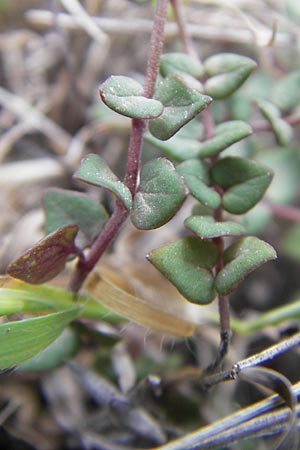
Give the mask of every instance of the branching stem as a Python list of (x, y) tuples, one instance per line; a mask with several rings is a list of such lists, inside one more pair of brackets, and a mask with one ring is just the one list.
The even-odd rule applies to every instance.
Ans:
[[(117, 200), (115, 210), (102, 231), (91, 247), (90, 251), (86, 258), (81, 258), (78, 263), (70, 283), (70, 289), (75, 292), (79, 291), (86, 277), (94, 267), (117, 234), (122, 225), (128, 217), (129, 213), (123, 204)], [(148, 62), (146, 72), (146, 78), (144, 91), (144, 95), (150, 99), (153, 95), (159, 67), (159, 63), (164, 41), (164, 29), (166, 18), (167, 8), (169, 0), (159, 0), (154, 19), (154, 23), (150, 43)], [(144, 130), (146, 126), (146, 122), (141, 119), (133, 119), (129, 144), (126, 170), (124, 182), (128, 187), (134, 197), (137, 189)]]

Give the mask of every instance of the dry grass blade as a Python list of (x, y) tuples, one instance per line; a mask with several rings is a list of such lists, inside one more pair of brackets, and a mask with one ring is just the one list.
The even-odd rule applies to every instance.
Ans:
[(80, 24), (91, 37), (101, 44), (104, 45), (108, 38), (106, 34), (104, 33), (99, 25), (95, 23), (82, 6), (77, 0), (60, 0), (61, 4), (66, 8), (66, 10), (70, 12), (74, 18), (74, 20)]
[(55, 143), (56, 148), (62, 153), (65, 153), (71, 141), (70, 135), (58, 125), (20, 97), (11, 93), (7, 90), (0, 87), (0, 104), (13, 113), (26, 124), (30, 125), (31, 129), (39, 130), (45, 134), (51, 141)]
[[(238, 29), (228, 27), (224, 28), (220, 32), (220, 28), (212, 25), (200, 24), (189, 24), (187, 28), (192, 37), (198, 39), (205, 39), (213, 41), (248, 43), (253, 43), (253, 34), (249, 29), (241, 27)], [(152, 29), (152, 23), (150, 20), (137, 18), (133, 21), (129, 20), (125, 22), (121, 19), (109, 17), (93, 17), (93, 21), (101, 27), (101, 29), (110, 34), (134, 35), (138, 33), (145, 33), (150, 34)], [(78, 25), (77, 21), (69, 15), (62, 13), (55, 15), (47, 10), (29, 10), (26, 15), (28, 21), (34, 25), (42, 26), (46, 28), (52, 27), (56, 23), (61, 27), (70, 30), (81, 28), (82, 24)], [(171, 38), (178, 34), (178, 29), (175, 23), (170, 22), (166, 24), (165, 33), (166, 37)], [(285, 47), (289, 42), (289, 37), (284, 31), (276, 34), (276, 42), (278, 46)], [(262, 37), (266, 40), (269, 40), (270, 34), (268, 30), (267, 35)]]
[[(243, 439), (271, 436), (277, 436), (282, 433), (287, 433), (291, 428), (290, 421), (291, 411), (289, 407), (282, 407), (272, 411), (283, 403), (277, 394), (250, 406), (242, 409), (210, 425), (189, 434), (166, 445), (159, 447), (159, 450), (178, 450), (213, 449), (219, 448), (220, 445), (225, 445), (231, 443), (238, 442)], [(300, 394), (300, 383), (297, 383), (291, 387), (294, 397)], [(299, 418), (300, 414), (300, 406), (296, 406), (296, 417)], [(299, 430), (299, 421), (298, 419), (296, 425)]]
[[(240, 376), (248, 381), (265, 387), (278, 393), (274, 396), (236, 412), (214, 423), (187, 435), (162, 447), (161, 450), (170, 450), (218, 448), (218, 446), (248, 438), (254, 438), (266, 436), (280, 436), (275, 448), (282, 450), (286, 447), (280, 447), (289, 439), (295, 439), (299, 425), (299, 407), (297, 397), (300, 392), (300, 382), (292, 386), (287, 378), (274, 371), (256, 366), (271, 359), (295, 346), (299, 345), (300, 334), (299, 333), (259, 353), (234, 364), (231, 370), (205, 377), (203, 381), (203, 388), (208, 388), (221, 382), (235, 379)], [(283, 407), (283, 401), (287, 406)]]

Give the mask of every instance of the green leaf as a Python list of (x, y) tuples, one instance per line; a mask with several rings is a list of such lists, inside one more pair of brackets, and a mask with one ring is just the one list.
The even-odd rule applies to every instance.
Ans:
[(201, 143), (199, 151), (197, 156), (201, 158), (204, 157), (210, 157), (218, 154), (233, 144), (247, 137), (252, 134), (252, 130), (250, 126), (246, 123), (239, 120), (235, 120), (222, 123), (215, 128), (215, 136)]
[(78, 235), (76, 241), (79, 247), (83, 248), (91, 245), (104, 226), (108, 216), (107, 212), (103, 206), (91, 198), (84, 194), (77, 192), (60, 189), (49, 189), (44, 198), (45, 210), (45, 229), (47, 234), (51, 233), (58, 228), (68, 225), (74, 224), (78, 225), (79, 229)]
[(202, 241), (195, 237), (187, 237), (151, 251), (147, 258), (170, 282), (174, 284), (181, 294), (193, 303), (202, 304), (210, 303), (214, 298), (215, 294), (214, 289), (214, 280), (211, 271), (217, 260), (218, 252), (216, 247), (212, 242)]
[(111, 192), (121, 200), (127, 209), (130, 209), (132, 205), (132, 198), (130, 190), (119, 179), (112, 171), (107, 164), (105, 160), (96, 154), (88, 154), (83, 160), (80, 167), (74, 175), (74, 178), (88, 184), (103, 188)]
[(274, 173), (274, 178), (270, 187), (268, 190), (268, 199), (276, 203), (286, 203), (293, 202), (295, 198), (300, 197), (300, 179), (299, 175), (300, 155), (297, 147), (293, 147), (289, 148), (273, 148), (259, 153), (258, 157), (258, 161), (269, 166)]
[(283, 253), (290, 258), (296, 262), (300, 262), (300, 244), (299, 246), (300, 238), (300, 224), (298, 223), (291, 226), (285, 231), (281, 241), (281, 253)]
[(149, 124), (149, 129), (152, 135), (157, 138), (162, 140), (166, 140), (173, 136), (181, 127), (191, 120), (207, 106), (211, 102), (211, 98), (192, 88), (185, 84), (184, 80), (177, 75), (172, 75), (159, 82), (154, 96), (162, 102), (164, 106), (164, 110), (161, 116), (156, 119), (151, 120)]
[[(51, 285), (44, 284), (36, 285), (29, 284), (13, 278), (3, 277), (0, 281), (0, 285), (4, 285), (5, 287), (0, 288), (0, 316), (20, 312), (26, 313), (29, 312), (49, 312), (72, 308), (76, 300), (81, 307), (80, 316), (95, 320), (100, 320), (107, 315), (108, 310), (97, 301), (89, 295), (79, 294)], [(111, 313), (108, 320), (115, 322), (120, 318)]]
[(284, 77), (277, 81), (274, 87), (272, 95), (272, 100), (277, 106), (281, 111), (287, 111), (300, 104), (300, 70), (296, 70), (288, 74)]
[(204, 61), (204, 68), (206, 76), (209, 77), (205, 84), (205, 92), (215, 99), (222, 99), (228, 97), (238, 89), (246, 80), (257, 65), (253, 60), (247, 57), (231, 53), (223, 53), (215, 55), (208, 58)]
[(26, 319), (12, 322), (4, 323), (0, 325), (0, 368), (3, 369), (19, 364), (29, 359), (44, 349), (56, 339), (68, 324), (78, 316), (80, 309), (75, 307), (71, 309), (49, 314), (44, 316)]
[(245, 237), (232, 244), (225, 252), (223, 257), (224, 261), (224, 267), (218, 274), (216, 278), (216, 290), (222, 295), (227, 295), (237, 287), (237, 286), (247, 275), (258, 267), (270, 260), (275, 259), (277, 256), (273, 247), (267, 243), (255, 237)]
[[(272, 219), (272, 213), (269, 207), (264, 203), (260, 202), (245, 214), (242, 217), (242, 222), (247, 231), (247, 234), (259, 235), (265, 231), (268, 224)], [(269, 197), (269, 190), (268, 192), (268, 199)], [(273, 182), (272, 185), (273, 187)]]
[(212, 188), (207, 186), (209, 179), (207, 166), (202, 162), (198, 160), (194, 159), (190, 159), (178, 165), (176, 169), (182, 175), (191, 195), (193, 196), (204, 205), (212, 208), (216, 208), (220, 205), (221, 201), (220, 195)]
[(187, 218), (184, 223), (187, 228), (203, 239), (212, 239), (217, 237), (236, 236), (244, 235), (246, 232), (245, 228), (240, 224), (232, 221), (216, 222), (213, 217), (209, 216), (204, 216), (194, 215)]
[(176, 161), (184, 161), (188, 159), (196, 157), (201, 146), (200, 140), (203, 138), (203, 127), (197, 118), (195, 118), (189, 122), (176, 133), (176, 135), (165, 141), (158, 139), (151, 135), (151, 133), (146, 133), (145, 136), (146, 140), (153, 145), (158, 148), (163, 152), (169, 157)]
[(204, 72), (203, 67), (200, 61), (196, 58), (186, 54), (187, 53), (171, 52), (165, 54), (161, 56), (160, 63), (160, 70), (161, 74), (165, 77), (172, 74), (188, 74), (196, 78), (202, 77)]
[(285, 0), (285, 9), (287, 14), (289, 18), (297, 23), (300, 23), (300, 5), (298, 0)]
[(186, 196), (186, 189), (180, 175), (176, 172), (175, 168), (171, 162), (164, 158), (158, 158), (148, 161), (143, 167), (141, 173), (141, 178), (139, 190), (135, 195), (131, 218), (134, 225), (140, 229), (151, 229), (159, 227), (171, 219), (177, 211), (183, 202)]
[(213, 210), (210, 208), (205, 206), (200, 203), (198, 203), (194, 205), (192, 209), (192, 215), (208, 216), (212, 216), (213, 214)]
[(262, 198), (272, 179), (273, 174), (269, 169), (253, 161), (238, 157), (226, 157), (218, 161), (213, 167), (211, 171), (211, 175), (214, 182), (226, 190), (222, 199), (222, 204), (225, 210), (234, 214), (242, 214), (246, 212), (250, 209)]
[(154, 118), (160, 116), (163, 111), (163, 105), (157, 100), (147, 98), (143, 96), (143, 86), (135, 80), (125, 76), (110, 76), (100, 87), (99, 91), (101, 98), (106, 105), (113, 110), (121, 114), (131, 118), (148, 119)]
[(203, 76), (204, 71), (203, 66), (198, 59), (184, 53), (171, 52), (173, 53), (167, 53), (163, 55), (160, 60), (160, 72), (164, 78), (172, 74), (176, 74), (180, 76), (185, 80), (186, 80), (189, 86), (202, 91), (203, 89), (202, 85), (198, 79)]
[(75, 240), (78, 230), (78, 225), (69, 225), (59, 229), (47, 236), (26, 252), (10, 264), (7, 269), (7, 273), (11, 276), (30, 283), (35, 284), (43, 283), (53, 278), (63, 270), (67, 261), (69, 256), (79, 253), (75, 244)]
[(62, 295), (60, 291), (55, 290), (56, 297), (53, 299), (48, 299), (46, 290), (40, 290), (39, 287), (46, 285), (34, 286), (38, 289), (33, 292), (32, 285), (23, 284), (21, 287), (13, 289), (9, 288), (0, 288), (0, 316), (7, 315), (19, 312), (40, 312), (52, 310), (65, 309), (72, 307), (75, 299), (71, 295), (69, 301)]
[(47, 370), (57, 367), (65, 363), (69, 359), (75, 355), (79, 349), (80, 345), (80, 341), (78, 333), (74, 330), (70, 328), (65, 328), (59, 336), (48, 346), (39, 353), (31, 358), (20, 365), (19, 369), (24, 370), (34, 371)]
[(289, 123), (282, 119), (280, 110), (272, 103), (265, 100), (258, 100), (257, 104), (262, 113), (269, 122), (272, 128), (275, 135), (277, 141), (279, 145), (286, 146), (292, 139), (293, 133), (293, 129)]
[(176, 161), (184, 161), (197, 156), (201, 145), (198, 140), (180, 137), (176, 135), (165, 141), (162, 141), (156, 138), (149, 133), (147, 133), (145, 137), (147, 141), (154, 145), (158, 148), (163, 152), (169, 157)]

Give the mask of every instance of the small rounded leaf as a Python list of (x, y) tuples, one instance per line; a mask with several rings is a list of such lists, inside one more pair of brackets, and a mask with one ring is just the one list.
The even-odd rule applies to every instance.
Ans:
[(273, 175), (269, 169), (253, 161), (238, 157), (227, 157), (217, 161), (211, 171), (211, 176), (214, 182), (226, 190), (222, 199), (222, 204), (225, 210), (233, 214), (243, 214), (249, 210), (262, 198), (272, 179)]
[(194, 197), (204, 205), (213, 208), (217, 208), (221, 202), (221, 198), (219, 194), (212, 188), (206, 185), (210, 182), (209, 181), (208, 170), (206, 165), (202, 162), (196, 159), (190, 159), (185, 161), (177, 166), (177, 171), (183, 176), (185, 183), (189, 190), (190, 194)]
[(236, 236), (240, 236), (245, 234), (246, 232), (245, 228), (240, 224), (232, 221), (216, 222), (213, 217), (209, 216), (204, 216), (194, 215), (187, 218), (184, 223), (187, 228), (193, 232), (198, 236), (203, 239), (212, 239), (217, 237)]
[(203, 94), (197, 90), (189, 87), (181, 77), (177, 75), (173, 75), (166, 78), (158, 83), (157, 89), (155, 93), (155, 98), (159, 100), (164, 106), (164, 111), (159, 117), (150, 121), (149, 126), (149, 130), (154, 137), (162, 140), (166, 140), (173, 136), (178, 130), (191, 120), (207, 106), (212, 100), (209, 96)]
[(64, 268), (69, 256), (76, 254), (78, 250), (75, 244), (75, 239), (78, 232), (78, 225), (69, 225), (59, 229), (47, 236), (9, 265), (6, 272), (13, 277), (29, 283), (36, 284), (43, 283), (53, 278), (61, 272)]
[(214, 279), (211, 271), (217, 259), (218, 252), (216, 247), (212, 242), (202, 241), (195, 237), (187, 237), (151, 251), (148, 257), (149, 261), (178, 289), (180, 293), (190, 301), (199, 304), (208, 304), (213, 300), (215, 295), (214, 286)]
[(217, 126), (215, 129), (214, 137), (207, 140), (200, 144), (200, 148), (197, 156), (201, 158), (214, 156), (226, 149), (233, 144), (247, 137), (252, 134), (252, 130), (250, 126), (245, 122), (238, 120), (231, 121), (225, 122)]
[(299, 154), (293, 147), (289, 148), (281, 148), (280, 151), (272, 151), (266, 150), (259, 153), (258, 159), (262, 164), (266, 164), (274, 173), (274, 178), (268, 190), (268, 199), (273, 203), (279, 203), (284, 204), (293, 203), (296, 198), (300, 198), (300, 188), (299, 165)]
[(208, 58), (204, 61), (204, 66), (205, 74), (209, 77), (205, 84), (205, 92), (215, 99), (222, 99), (228, 97), (238, 89), (246, 80), (257, 65), (253, 60), (247, 57), (231, 53), (223, 53), (215, 55)]
[(167, 53), (161, 56), (160, 63), (160, 70), (161, 74), (165, 77), (171, 74), (188, 74), (196, 78), (202, 77), (204, 72), (203, 66), (200, 61), (196, 58), (186, 54), (187, 53), (171, 52), (172, 53)]
[(285, 146), (291, 141), (293, 134), (293, 129), (289, 123), (282, 119), (280, 110), (272, 103), (265, 100), (258, 100), (257, 104), (262, 113), (269, 122), (272, 128), (275, 135), (277, 141), (279, 145)]
[(200, 148), (201, 148), (201, 143), (195, 139), (191, 139), (178, 136), (177, 134), (169, 139), (164, 141), (158, 139), (149, 133), (147, 133), (145, 137), (148, 142), (152, 144), (156, 147), (160, 149), (166, 156), (171, 158), (176, 161), (184, 161), (197, 156)]
[(300, 104), (300, 70), (296, 70), (288, 74), (284, 77), (277, 81), (274, 87), (272, 94), (272, 100), (277, 106), (281, 111), (286, 111), (290, 110), (296, 106)]
[(64, 226), (74, 224), (78, 225), (79, 230), (76, 242), (80, 248), (90, 246), (102, 229), (107, 219), (108, 215), (104, 207), (93, 199), (82, 193), (60, 189), (49, 189), (46, 194), (44, 199), (45, 211), (45, 230), (48, 235), (57, 229)]
[(164, 158), (158, 158), (149, 161), (143, 167), (141, 173), (141, 178), (139, 190), (135, 195), (131, 217), (133, 224), (140, 229), (152, 229), (160, 227), (171, 219), (177, 211), (183, 202), (186, 196), (186, 189), (182, 179), (175, 169), (174, 165), (168, 160)]
[(157, 100), (147, 98), (143, 96), (143, 86), (135, 80), (125, 76), (110, 76), (99, 88), (100, 97), (107, 106), (114, 111), (131, 118), (148, 119), (158, 117), (163, 111), (163, 105)]
[(104, 188), (116, 195), (123, 203), (127, 209), (130, 209), (132, 205), (132, 196), (130, 191), (126, 185), (120, 181), (116, 175), (112, 171), (107, 164), (105, 160), (96, 154), (89, 154), (82, 160), (80, 168), (74, 173), (74, 178), (79, 180), (85, 183)]
[(216, 278), (216, 283), (215, 283), (217, 291), (222, 295), (227, 295), (237, 287), (237, 286), (247, 275), (258, 267), (270, 260), (276, 259), (276, 252), (271, 245), (255, 237), (245, 237), (232, 244), (225, 252), (223, 257), (224, 261), (224, 267), (218, 274)]

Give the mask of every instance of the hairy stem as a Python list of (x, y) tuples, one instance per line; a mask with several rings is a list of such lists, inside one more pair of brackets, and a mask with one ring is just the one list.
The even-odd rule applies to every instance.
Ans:
[(157, 7), (150, 43), (149, 55), (146, 72), (146, 79), (144, 91), (144, 95), (149, 98), (153, 96), (158, 72), (159, 68), (160, 58), (163, 48), (164, 42), (164, 28), (166, 19), (167, 9), (168, 4), (169, 0), (160, 0)]
[[(117, 234), (122, 225), (128, 217), (129, 213), (121, 201), (117, 201), (114, 212), (108, 221), (100, 234), (93, 244), (86, 258), (80, 258), (70, 283), (70, 289), (75, 292), (79, 291), (86, 277), (94, 267)], [(164, 41), (164, 29), (166, 18), (167, 6), (169, 0), (159, 0), (154, 19), (154, 23), (150, 43), (145, 85), (144, 91), (144, 95), (150, 99), (153, 95), (157, 76), (159, 68), (159, 63)], [(126, 171), (124, 181), (134, 197), (137, 189), (144, 130), (146, 126), (146, 121), (139, 119), (133, 119), (129, 144)]]
[(134, 196), (137, 188), (137, 183), (140, 167), (141, 152), (143, 140), (143, 136), (146, 124), (144, 120), (140, 119), (133, 119), (132, 122), (131, 134), (128, 153), (126, 172), (124, 179), (124, 182), (130, 190), (132, 195)]

